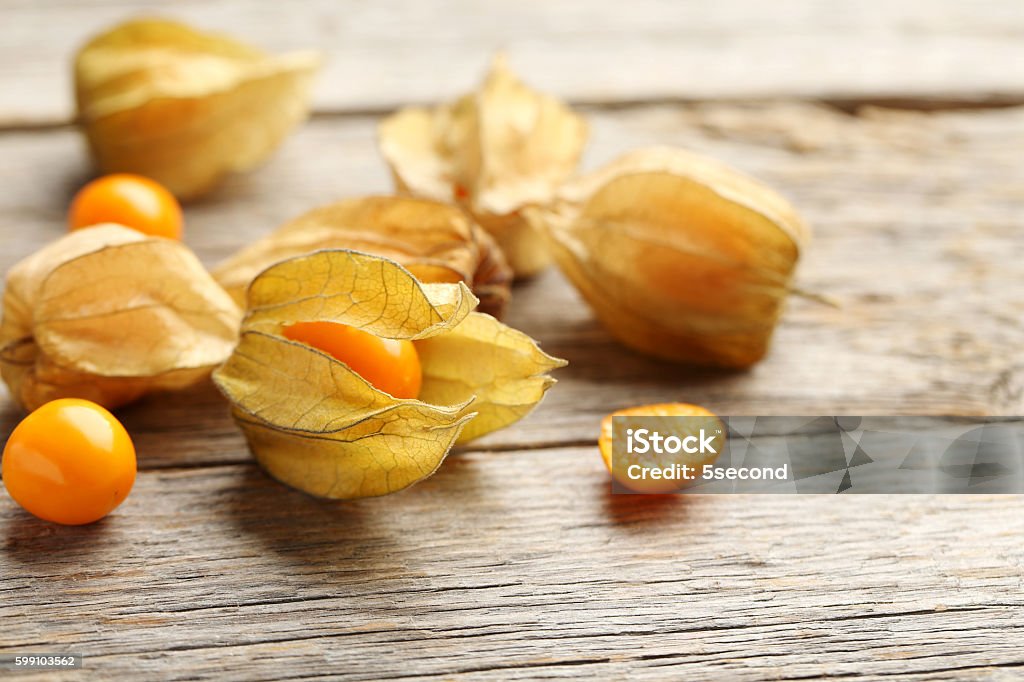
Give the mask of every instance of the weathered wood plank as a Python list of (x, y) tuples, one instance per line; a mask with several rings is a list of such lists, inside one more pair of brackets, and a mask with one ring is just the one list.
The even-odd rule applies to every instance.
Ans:
[(88, 655), (81, 678), (235, 679), (329, 676), (336, 679), (531, 679), (561, 677), (661, 679), (788, 679), (840, 675), (929, 677), (954, 670), (957, 677), (989, 677), (993, 665), (1020, 674), (1021, 658), (1022, 502), (1018, 497), (694, 497), (610, 496), (603, 466), (592, 447), (497, 453), (468, 452), (452, 458), (435, 477), (397, 497), (351, 503), (329, 503), (309, 498), (271, 482), (250, 465), (143, 473), (127, 503), (106, 521), (86, 528), (62, 528), (36, 521), (0, 499), (1, 649), (80, 650)]
[[(680, 399), (703, 403), (723, 413), (890, 412), (1014, 414), (1024, 410), (1022, 246), (1024, 109), (928, 115), (867, 110), (856, 116), (798, 105), (605, 107), (635, 100), (819, 97), (850, 105), (869, 100), (1020, 102), (1024, 92), (1024, 16), (1010, 3), (903, 2), (759, 3), (746, 0), (689, 6), (645, 0), (622, 6), (579, 2), (281, 3), (175, 3), (173, 15), (277, 49), (317, 46), (330, 57), (315, 94), (318, 115), (266, 167), (188, 209), (189, 241), (209, 264), (311, 205), (390, 187), (374, 147), (372, 117), (335, 115), (448, 97), (472, 84), (493, 49), (503, 46), (529, 81), (577, 101), (595, 103), (591, 167), (630, 147), (653, 142), (680, 144), (721, 157), (769, 181), (793, 197), (818, 231), (800, 272), (800, 285), (839, 300), (840, 310), (794, 300), (769, 358), (751, 372), (727, 374), (664, 366), (616, 346), (556, 271), (519, 288), (508, 320), (572, 363), (539, 411), (522, 423), (451, 456), (437, 476), (397, 497), (354, 503), (319, 502), (279, 486), (258, 471), (213, 388), (150, 399), (120, 412), (136, 441), (143, 471), (129, 501), (105, 522), (86, 528), (59, 528), (33, 520), (0, 494), (0, 648), (86, 652), (85, 671), (30, 679), (150, 678), (521, 679), (562, 678), (799, 679), (843, 675), (872, 679), (1016, 679), (1021, 673), (1022, 502), (1016, 497), (660, 498), (613, 496), (592, 443), (600, 415), (625, 404)], [(51, 127), (70, 117), (69, 55), (88, 33), (146, 8), (166, 12), (166, 2), (33, 2), (6, 0), (0, 42), (0, 186), (0, 271), (62, 232), (65, 203), (89, 173), (74, 131)], [(0, 411), (0, 433), (6, 433), (20, 415), (5, 402)]]
[(462, 91), (474, 83), (495, 49), (507, 49), (515, 66), (534, 84), (577, 101), (616, 102), (626, 100), (776, 97), (980, 101), (1021, 101), (1024, 91), (1024, 18), (1016, 4), (992, 0), (964, 3), (953, 0), (836, 0), (826, 3), (809, 0), (769, 3), (748, 0), (708, 3), (680, 3), (640, 0), (628, 4), (574, 0), (539, 2), (452, 0), (428, 3), (407, 0), (367, 3), (326, 0), (280, 3), (239, 0), (165, 3), (158, 0), (64, 0), (42, 3), (25, 0), (6, 0), (1, 6), (4, 27), (0, 41), (0, 124), (34, 124), (67, 120), (71, 112), (70, 60), (76, 48), (93, 33), (133, 15), (169, 15), (208, 28), (232, 33), (273, 50), (317, 48), (329, 57), (314, 98), (319, 110), (381, 110), (412, 101), (433, 101)]
[[(846, 412), (1019, 413), (1024, 406), (1021, 253), (1024, 109), (937, 115), (867, 111), (855, 117), (815, 106), (650, 106), (595, 114), (590, 167), (629, 147), (654, 142), (681, 144), (713, 154), (766, 179), (793, 197), (818, 231), (800, 272), (801, 286), (837, 298), (840, 310), (794, 300), (769, 358), (751, 372), (727, 374), (666, 367), (615, 346), (555, 271), (517, 289), (509, 319), (572, 363), (539, 411), (522, 423), (452, 456), (435, 477), (398, 496), (355, 503), (328, 503), (308, 498), (271, 482), (253, 466), (214, 389), (152, 398), (119, 413), (135, 437), (143, 472), (129, 501), (105, 522), (84, 528), (61, 528), (35, 521), (0, 495), (0, 649), (75, 650), (87, 653), (87, 670), (58, 679), (153, 678), (531, 679), (565, 677), (653, 679), (795, 679), (828, 676), (913, 679), (1014, 678), (1021, 673), (1022, 503), (1018, 497), (613, 497), (592, 442), (600, 415), (625, 404), (670, 399), (692, 400), (726, 413)], [(324, 116), (302, 130), (269, 165), (188, 209), (188, 240), (208, 263), (312, 205), (359, 193), (387, 190), (387, 178), (373, 147), (373, 119)], [(62, 232), (65, 202), (89, 172), (73, 130), (0, 133), (0, 155), (15, 162), (0, 167), (0, 271)], [(6, 432), (19, 416), (9, 405), (0, 411), (0, 432)]]
[[(798, 276), (802, 287), (834, 297), (843, 307), (836, 309), (794, 299), (767, 360), (746, 374), (666, 367), (615, 345), (556, 271), (516, 289), (508, 321), (540, 339), (546, 349), (571, 361), (541, 408), (520, 425), (485, 439), (480, 446), (503, 448), (592, 441), (600, 416), (623, 405), (666, 400), (696, 401), (726, 414), (876, 413), (1015, 414), (1024, 409), (1024, 327), (1020, 315), (1024, 292), (1019, 255), (1024, 248), (1021, 224), (1024, 171), (1015, 152), (1024, 147), (1024, 108), (962, 114), (895, 113), (871, 110), (856, 118), (816, 107), (773, 105), (744, 108), (722, 106), (654, 107), (594, 115), (594, 144), (587, 162), (590, 167), (629, 147), (655, 142), (677, 143), (718, 156), (771, 182), (793, 197), (817, 232)], [(188, 241), (207, 262), (217, 261), (248, 240), (314, 205), (361, 193), (388, 190), (388, 181), (373, 146), (373, 122), (368, 118), (320, 118), (301, 131), (267, 167), (232, 181), (220, 193), (187, 209)], [(20, 162), (0, 169), (5, 194), (0, 195), (0, 271), (62, 233), (65, 201), (87, 173), (82, 151), (72, 130), (0, 134), (0, 155)], [(169, 466), (237, 457), (240, 441), (213, 390), (156, 399), (123, 411), (128, 424), (138, 432), (146, 465)], [(18, 412), (8, 408), (0, 412), (0, 430), (12, 426)]]

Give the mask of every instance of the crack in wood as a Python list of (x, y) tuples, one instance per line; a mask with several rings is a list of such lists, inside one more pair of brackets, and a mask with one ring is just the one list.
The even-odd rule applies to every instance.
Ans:
[[(612, 100), (570, 99), (567, 103), (583, 112), (619, 112), (656, 107), (690, 107), (704, 105), (720, 105), (742, 107), (760, 107), (783, 103), (797, 103), (821, 105), (852, 116), (858, 116), (860, 111), (870, 107), (902, 111), (928, 113), (959, 112), (979, 112), (1024, 106), (1024, 93), (1013, 92), (960, 96), (941, 92), (916, 94), (912, 97), (901, 97), (888, 94), (847, 96), (826, 94), (805, 96), (769, 97), (667, 97), (625, 98)], [(313, 121), (339, 121), (381, 118), (408, 104), (397, 102), (391, 105), (337, 108), (317, 108), (310, 112), (309, 119)], [(70, 118), (41, 118), (14, 122), (0, 120), (0, 135), (43, 133), (78, 129), (77, 120)]]

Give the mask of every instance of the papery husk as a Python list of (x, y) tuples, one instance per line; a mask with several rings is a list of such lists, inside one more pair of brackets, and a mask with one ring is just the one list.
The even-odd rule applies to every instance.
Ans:
[(481, 226), (494, 235), (518, 278), (534, 275), (550, 263), (551, 257), (544, 238), (521, 213), (526, 207), (547, 205), (554, 197), (558, 186), (574, 174), (589, 134), (586, 121), (557, 99), (529, 89), (510, 70), (504, 57), (498, 54), (481, 88), (450, 103), (433, 108), (409, 107), (383, 120), (378, 129), (380, 148), (391, 169), (399, 191), (442, 201), (456, 201), (470, 212)]
[(480, 301), (478, 310), (500, 317), (510, 296), (511, 271), (492, 237), (473, 222), (465, 212), (449, 204), (410, 197), (371, 196), (346, 200), (314, 209), (287, 223), (265, 237), (244, 248), (214, 269), (214, 276), (240, 304), (244, 304), (246, 287), (257, 274), (274, 263), (321, 249), (349, 249), (386, 257), (404, 266), (419, 280), (426, 283), (465, 282)]
[(200, 32), (182, 24), (161, 20), (134, 20), (120, 25), (92, 39), (77, 53), (74, 70), (78, 116), (99, 171), (138, 173), (158, 181), (181, 199), (192, 199), (210, 191), (227, 173), (247, 171), (262, 162), (282, 141), (288, 132), (307, 117), (310, 79), (319, 66), (320, 56), (309, 51), (274, 56), (220, 35)]
[(176, 241), (151, 237), (121, 226), (108, 224), (70, 233), (15, 265), (7, 274), (0, 331), (0, 372), (14, 399), (28, 411), (62, 396), (89, 399), (111, 409), (154, 391), (180, 389), (206, 379), (213, 367), (226, 360), (236, 342), (241, 312), (224, 290), (213, 280), (189, 249)]
[(547, 372), (565, 365), (565, 361), (549, 356), (526, 334), (503, 324), (491, 316), (472, 312), (464, 321), (446, 333), (424, 339), (416, 344), (423, 369), (424, 381), (419, 399), (433, 404), (449, 404), (472, 400), (472, 408), (478, 416), (468, 423), (457, 442), (464, 443), (516, 422), (532, 410), (555, 381)]
[[(530, 338), (473, 309), (477, 301), (464, 282), (423, 284), (401, 265), (382, 257), (346, 250), (323, 250), (277, 263), (255, 277), (247, 290), (247, 311), (238, 348), (214, 374), (214, 380), (232, 404), (235, 417), (259, 463), (276, 479), (315, 496), (346, 499), (384, 495), (401, 490), (434, 473), (454, 444), (510, 424), (535, 406), (553, 381), (545, 372), (564, 363), (541, 352)], [(283, 329), (298, 322), (328, 321), (349, 325), (385, 338), (414, 340), (424, 369), (421, 399), (397, 399), (373, 386), (342, 362), (314, 348), (283, 337)]]
[(809, 232), (790, 204), (768, 187), (718, 162), (674, 148), (650, 148), (629, 153), (596, 172), (562, 187), (558, 208), (530, 213), (530, 219), (549, 232), (557, 261), (609, 331), (625, 345), (667, 360), (743, 368), (762, 360), (790, 289), (792, 275)]

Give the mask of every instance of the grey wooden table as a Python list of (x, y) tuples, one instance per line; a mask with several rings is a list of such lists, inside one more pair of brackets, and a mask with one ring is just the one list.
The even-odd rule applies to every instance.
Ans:
[[(276, 49), (319, 47), (330, 57), (316, 90), (316, 114), (267, 165), (187, 209), (187, 241), (209, 264), (313, 205), (390, 188), (373, 140), (377, 117), (399, 103), (446, 98), (472, 85), (494, 48), (504, 48), (529, 82), (579, 103), (594, 121), (587, 168), (644, 143), (676, 144), (714, 155), (775, 185), (799, 205), (817, 235), (800, 268), (799, 285), (837, 299), (840, 309), (793, 300), (768, 358), (749, 372), (727, 373), (665, 367), (615, 345), (556, 271), (516, 289), (508, 320), (570, 363), (542, 406), (524, 422), (453, 454), (435, 477), (399, 495), (351, 504), (316, 501), (271, 482), (254, 464), (214, 389), (147, 400), (118, 412), (136, 440), (141, 470), (132, 496), (113, 516), (91, 527), (63, 528), (39, 522), (0, 497), (0, 651), (72, 651), (86, 654), (86, 669), (52, 679), (154, 678), (526, 679), (537, 678), (915, 679), (1017, 678), (1024, 673), (1024, 502), (1018, 496), (613, 497), (594, 443), (601, 415), (625, 405), (670, 400), (701, 403), (723, 414), (1020, 414), (1024, 407), (1024, 13), (1015, 2), (890, 1), (550, 2), (292, 2), (3, 2), (0, 14), (0, 271), (64, 232), (65, 204), (90, 171), (71, 117), (69, 63), (73, 49), (91, 32), (140, 11), (157, 10)], [(5, 436), (21, 415), (3, 398), (0, 431)]]

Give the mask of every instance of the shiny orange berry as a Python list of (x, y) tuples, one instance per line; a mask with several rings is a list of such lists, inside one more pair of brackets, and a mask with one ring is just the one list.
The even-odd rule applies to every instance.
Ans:
[(398, 398), (418, 398), (422, 382), (422, 367), (413, 341), (386, 339), (347, 325), (324, 321), (297, 323), (284, 328), (283, 333), (286, 338), (314, 347), (331, 355), (342, 362), (376, 388)]
[(27, 511), (42, 519), (68, 525), (87, 524), (101, 519), (121, 504), (133, 486), (136, 474), (135, 450), (129, 435), (117, 419), (104, 408), (87, 400), (61, 399), (44, 404), (29, 415), (14, 429), (3, 450), (2, 471), (3, 482), (12, 498)]
[(79, 191), (73, 200), (69, 212), (69, 229), (75, 230), (105, 223), (117, 223), (148, 235), (181, 240), (183, 228), (182, 210), (176, 198), (160, 184), (142, 176), (127, 174), (113, 174), (101, 177), (89, 183)]

